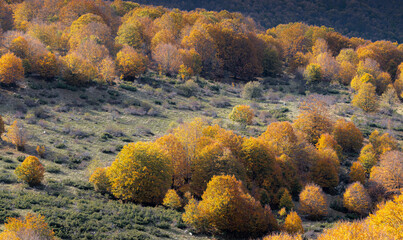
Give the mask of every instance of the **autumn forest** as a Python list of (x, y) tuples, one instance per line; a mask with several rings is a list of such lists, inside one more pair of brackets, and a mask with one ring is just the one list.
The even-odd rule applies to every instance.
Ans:
[(264, 240), (341, 239), (403, 239), (403, 44), (385, 40), (372, 40), (344, 35), (331, 27), (310, 25), (303, 22), (292, 22), (265, 29), (259, 21), (237, 12), (204, 10), (200, 8), (183, 10), (119, 0), (0, 0), (0, 240), (107, 239), (260, 239)]

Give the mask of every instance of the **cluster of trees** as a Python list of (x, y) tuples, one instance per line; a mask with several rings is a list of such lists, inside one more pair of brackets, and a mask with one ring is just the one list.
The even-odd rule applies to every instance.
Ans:
[[(7, 3), (3, 0), (0, 4), (5, 10), (7, 21), (3, 19), (1, 41), (0, 82), (7, 85), (12, 84), (22, 79), (25, 74), (36, 74), (48, 80), (60, 77), (72, 85), (84, 85), (93, 81), (110, 84), (118, 79), (133, 80), (150, 68), (162, 74), (173, 75), (177, 74), (183, 79), (196, 75), (201, 75), (214, 78), (252, 79), (259, 76), (274, 76), (282, 72), (284, 67), (291, 73), (305, 68), (305, 76), (308, 82), (329, 81), (351, 84), (357, 92), (356, 103), (366, 111), (374, 111), (376, 105), (358, 100), (375, 91), (378, 95), (384, 93), (395, 82), (394, 90), (401, 96), (402, 82), (398, 66), (403, 60), (402, 46), (388, 41), (371, 42), (358, 38), (348, 38), (330, 28), (311, 26), (301, 23), (283, 24), (265, 31), (261, 30), (253, 20), (238, 13), (231, 13), (227, 11), (215, 12), (199, 9), (187, 12), (176, 9), (171, 10), (161, 7), (146, 6), (120, 0), (116, 0), (112, 2), (88, 0), (82, 1), (41, 1), (29, 0), (18, 3)], [(372, 83), (372, 87), (363, 83)]]
[(319, 25), (332, 26), (340, 32), (349, 36), (361, 36), (370, 39), (385, 39), (402, 42), (403, 36), (400, 30), (402, 25), (400, 17), (399, 0), (394, 0), (383, 3), (375, 0), (359, 0), (355, 1), (347, 0), (328, 1), (320, 0), (311, 1), (291, 0), (277, 1), (273, 0), (255, 1), (248, 0), (244, 1), (233, 0), (229, 1), (219, 1), (209, 0), (197, 1), (193, 0), (187, 1), (159, 0), (138, 0), (137, 3), (148, 4), (161, 5), (172, 8), (178, 8), (188, 10), (203, 8), (216, 11), (225, 10), (233, 12), (240, 12), (253, 18), (264, 27), (271, 27), (285, 23), (302, 21), (314, 25)]
[[(141, 142), (128, 144), (124, 147), (110, 167), (96, 169), (90, 179), (98, 191), (111, 194), (119, 199), (146, 204), (163, 204), (168, 207), (179, 208), (187, 203), (184, 220), (198, 231), (221, 232), (237, 232), (241, 234), (260, 234), (278, 227), (272, 220), (270, 207), (277, 209), (283, 207), (290, 211), (293, 207), (292, 198), (300, 200), (300, 212), (314, 219), (326, 216), (328, 212), (328, 202), (323, 191), (330, 191), (339, 185), (339, 174), (340, 164), (344, 159), (344, 154), (354, 152), (365, 156), (362, 133), (353, 123), (342, 120), (334, 122), (330, 117), (325, 106), (320, 101), (312, 100), (301, 104), (300, 114), (294, 122), (273, 122), (260, 137), (242, 137), (217, 125), (211, 126), (201, 119), (197, 118), (171, 130), (170, 134), (160, 137), (154, 142)], [(344, 205), (349, 211), (365, 215), (372, 209), (374, 203), (399, 192), (402, 187), (402, 153), (398, 151), (396, 140), (387, 134), (381, 135), (375, 131), (370, 138), (371, 143), (379, 153), (379, 157), (370, 168), (362, 164), (362, 157), (352, 165), (350, 173), (352, 183), (344, 194)], [(261, 225), (250, 226), (251, 222), (265, 223)], [(244, 216), (241, 210), (248, 206)], [(300, 229), (291, 225), (289, 229)], [(293, 222), (298, 218), (292, 215)], [(228, 209), (234, 209), (233, 213)]]

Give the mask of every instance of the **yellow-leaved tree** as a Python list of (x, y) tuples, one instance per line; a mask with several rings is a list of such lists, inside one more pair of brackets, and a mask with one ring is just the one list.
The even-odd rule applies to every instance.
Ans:
[(288, 233), (293, 234), (300, 233), (304, 233), (304, 230), (302, 225), (302, 221), (301, 219), (295, 211), (291, 211), (287, 216), (284, 223), (284, 228)]
[(23, 181), (31, 186), (39, 185), (42, 181), (44, 177), (44, 174), (45, 170), (43, 166), (40, 162), (38, 158), (34, 156), (29, 156), (15, 169), (15, 173), (19, 179)]
[(361, 163), (357, 161), (355, 162), (353, 162), (352, 166), (351, 166), (349, 175), (350, 181), (351, 182), (360, 182), (361, 184), (365, 184), (366, 180), (365, 170)]
[(111, 188), (111, 184), (109, 178), (107, 174), (107, 169), (98, 167), (95, 170), (91, 175), (89, 179), (89, 182), (93, 184), (94, 186), (95, 191), (102, 193), (106, 193), (110, 192)]
[(356, 183), (351, 184), (346, 190), (343, 196), (343, 203), (345, 207), (349, 210), (360, 214), (363, 215), (367, 214), (370, 209), (371, 205), (371, 200), (366, 190), (362, 184), (358, 182), (354, 182)]
[(375, 87), (370, 83), (363, 83), (358, 91), (358, 93), (353, 97), (352, 104), (357, 107), (361, 108), (363, 111), (368, 112), (373, 112), (377, 111), (378, 107), (378, 97), (376, 94)]
[(147, 57), (133, 49), (133, 48), (128, 46), (124, 46), (122, 50), (117, 53), (116, 62), (118, 70), (121, 72), (122, 76), (123, 79), (128, 80), (133, 80), (138, 77), (145, 72), (147, 68), (147, 64), (148, 60)]
[(172, 184), (172, 166), (170, 158), (165, 153), (157, 144), (150, 142), (138, 142), (136, 143), (131, 143), (123, 147), (116, 159), (108, 169), (107, 173), (111, 184), (111, 191), (114, 196), (122, 200), (133, 201), (140, 203), (157, 204), (161, 203), (165, 194)]
[(243, 126), (252, 124), (253, 116), (254, 118), (254, 113), (251, 107), (247, 105), (238, 105), (234, 107), (232, 111), (228, 116), (232, 121), (240, 123)]
[(15, 120), (11, 126), (8, 129), (6, 133), (3, 137), (4, 141), (12, 143), (15, 146), (18, 151), (22, 151), (25, 149), (25, 145), (27, 141), (27, 133), (22, 123), (22, 122)]
[(0, 83), (8, 85), (17, 83), (19, 81), (23, 79), (24, 75), (24, 70), (23, 66), (22, 61), (21, 59), (14, 55), (14, 53), (7, 53), (3, 55), (2, 55), (0, 59)]
[(324, 194), (322, 190), (318, 185), (312, 184), (308, 184), (303, 190), (300, 194), (300, 211), (305, 214), (314, 219), (317, 219), (323, 216), (326, 216), (328, 212), (328, 205), (325, 194)]
[(185, 223), (189, 224), (198, 231), (202, 232), (221, 233), (225, 232), (230, 233), (237, 234), (237, 236), (254, 236), (262, 234), (268, 231), (277, 229), (277, 225), (276, 221), (273, 217), (271, 210), (267, 207), (263, 208), (260, 203), (247, 193), (242, 183), (233, 176), (215, 176), (210, 181), (205, 192), (202, 197), (202, 200), (198, 203), (193, 198), (185, 208), (185, 212), (183, 216)]
[[(378, 231), (385, 231), (390, 239), (403, 239), (403, 195), (398, 195), (392, 200), (386, 202), (386, 203), (378, 205), (378, 210), (374, 214), (370, 214), (369, 219), (370, 224)], [(387, 239), (386, 237), (382, 239)]]
[(45, 220), (45, 217), (38, 214), (33, 214), (29, 213), (23, 218), (8, 218), (4, 226), (5, 230), (0, 234), (0, 240), (34, 240), (38, 239), (43, 240), (56, 240), (55, 234), (52, 229), (51, 230)]
[(344, 222), (340, 222), (336, 223), (334, 227), (325, 230), (318, 238), (318, 240), (339, 240), (343, 239), (348, 240), (357, 240), (380, 239), (394, 239), (392, 238), (388, 238), (387, 234), (383, 231), (375, 228), (364, 220), (362, 221)]
[(169, 189), (165, 195), (165, 196), (163, 200), (163, 205), (169, 208), (176, 209), (178, 209), (182, 207), (182, 203), (181, 199), (178, 194), (177, 194), (175, 190), (171, 189)]

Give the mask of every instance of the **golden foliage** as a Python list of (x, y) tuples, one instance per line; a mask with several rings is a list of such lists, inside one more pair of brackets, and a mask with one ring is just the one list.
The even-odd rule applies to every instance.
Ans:
[(363, 76), (358, 75), (354, 77), (351, 81), (351, 88), (355, 90), (355, 91), (359, 91), (361, 87), (362, 87), (364, 83), (370, 83), (374, 85), (375, 84), (375, 80), (373, 76), (371, 74), (367, 73), (366, 73), (362, 75)]
[(10, 45), (9, 50), (15, 54), (18, 58), (24, 59), (28, 57), (30, 53), (29, 52), (29, 47), (28, 42), (24, 37), (20, 36), (19, 36), (12, 40), (12, 41)]
[(107, 171), (109, 171), (105, 168), (101, 168), (99, 167), (95, 169), (95, 170), (91, 175), (89, 179), (89, 182), (93, 184), (94, 186), (95, 191), (102, 193), (109, 193), (111, 190), (111, 183), (108, 176)]
[(6, 133), (3, 137), (3, 139), (7, 142), (9, 142), (16, 146), (17, 151), (22, 151), (25, 149), (25, 145), (27, 141), (27, 133), (22, 123), (16, 120), (15, 120), (11, 126), (8, 129)]
[(371, 200), (366, 190), (362, 184), (358, 182), (356, 182), (349, 185), (349, 186), (346, 190), (343, 196), (343, 203), (346, 208), (350, 211), (360, 213), (358, 214), (364, 215), (368, 213), (370, 209), (371, 205)]
[(226, 175), (233, 175), (238, 179), (243, 180), (247, 177), (243, 166), (234, 156), (228, 148), (224, 147), (221, 143), (217, 142), (213, 143), (207, 145), (197, 154), (197, 158), (192, 162), (192, 168), (191, 191), (197, 196), (201, 196), (205, 190), (209, 181), (210, 181), (213, 176)]
[(311, 172), (311, 180), (323, 188), (329, 188), (336, 187), (339, 182), (339, 175), (338, 173), (340, 164), (336, 152), (332, 149), (326, 148), (328, 149), (320, 150), (317, 153), (318, 158), (312, 167)]
[(377, 111), (378, 107), (378, 98), (376, 94), (375, 87), (370, 83), (363, 83), (360, 87), (357, 94), (353, 97), (352, 104), (355, 106), (360, 108), (366, 112), (373, 112)]
[(380, 133), (376, 130), (374, 130), (369, 137), (370, 142), (373, 146), (376, 154), (379, 156), (384, 153), (388, 151), (398, 150), (399, 145), (396, 139), (388, 133), (385, 133), (380, 136)]
[(366, 180), (366, 177), (365, 170), (361, 163), (357, 161), (355, 162), (353, 162), (352, 166), (351, 166), (349, 175), (350, 181), (351, 182), (360, 182), (361, 184), (365, 184)]
[(327, 133), (321, 135), (316, 145), (317, 149), (320, 151), (324, 150), (325, 149), (331, 149), (335, 151), (336, 152), (339, 159), (340, 161), (342, 158), (342, 148), (336, 141), (333, 136)]
[(122, 74), (122, 78), (129, 80), (132, 80), (138, 77), (146, 71), (147, 67), (148, 60), (147, 57), (140, 53), (139, 53), (132, 48), (128, 46), (125, 46), (122, 50), (118, 52), (116, 59), (116, 62), (118, 69)]
[(163, 205), (169, 208), (176, 209), (178, 209), (182, 207), (181, 199), (178, 194), (177, 194), (175, 190), (171, 189), (169, 189), (166, 194), (163, 200)]
[(234, 107), (231, 112), (228, 116), (232, 121), (237, 122), (243, 125), (248, 125), (252, 124), (252, 122), (254, 115), (253, 109), (250, 106), (246, 105), (238, 105)]
[(63, 79), (67, 81), (68, 84), (79, 86), (88, 84), (91, 81), (96, 78), (97, 74), (98, 74), (97, 70), (90, 61), (84, 58), (75, 52), (71, 52), (62, 59), (63, 63), (63, 68), (62, 75)]
[(20, 240), (31, 239), (56, 240), (53, 230), (49, 228), (48, 224), (45, 221), (45, 217), (40, 215), (28, 213), (25, 217), (20, 219), (16, 218), (8, 218), (4, 226), (5, 230), (0, 234), (0, 240)]
[(375, 166), (372, 170), (370, 176), (370, 180), (375, 182), (381, 185), (385, 188), (387, 192), (392, 193), (400, 193), (403, 189), (403, 153), (398, 151), (390, 151), (381, 155), (380, 159), (379, 166)]
[(304, 230), (302, 225), (302, 221), (301, 219), (295, 211), (291, 211), (287, 216), (284, 223), (284, 226), (283, 226), (286, 232), (292, 234), (300, 233), (304, 233)]
[(342, 147), (343, 151), (348, 152), (359, 152), (362, 147), (363, 141), (364, 140), (363, 136), (361, 132), (355, 125), (353, 122), (347, 122), (343, 119), (338, 119), (334, 127), (333, 134), (333, 135), (338, 144)]
[(7, 85), (14, 84), (23, 79), (24, 75), (24, 70), (21, 59), (14, 55), (14, 53), (7, 53), (3, 55), (2, 55), (0, 59), (0, 83), (6, 84)]
[(363, 147), (360, 153), (358, 160), (362, 165), (368, 174), (369, 172), (370, 174), (372, 167), (376, 165), (378, 161), (378, 157), (372, 144), (370, 143)]
[(171, 185), (172, 179), (172, 166), (170, 160), (157, 144), (153, 143), (138, 142), (136, 143), (131, 143), (123, 147), (116, 159), (108, 169), (107, 173), (111, 183), (111, 191), (114, 196), (123, 200), (134, 201), (140, 203), (157, 204), (162, 202), (164, 195)]
[(193, 199), (185, 208), (186, 212), (183, 216), (183, 220), (187, 223), (192, 225), (197, 231), (206, 232), (220, 233), (227, 232), (236, 233), (240, 235), (256, 235), (277, 228), (276, 224), (273, 220), (273, 216), (269, 208), (263, 208), (258, 201), (245, 192), (242, 183), (232, 176), (214, 176), (208, 184), (208, 186), (202, 197), (202, 201), (197, 204)]
[(389, 239), (384, 231), (377, 229), (370, 225), (365, 221), (355, 221), (353, 222), (339, 222), (332, 228), (325, 230), (318, 238), (318, 240), (358, 240), (379, 239)]
[(45, 170), (43, 166), (40, 162), (38, 158), (33, 156), (29, 156), (15, 169), (15, 173), (19, 179), (23, 181), (31, 186), (39, 185), (42, 181), (44, 177), (44, 174)]
[(37, 68), (36, 70), (40, 76), (48, 80), (55, 78), (59, 73), (59, 67), (57, 59), (54, 53), (48, 52), (47, 54), (40, 56), (37, 62)]
[(308, 141), (314, 144), (316, 144), (322, 134), (331, 132), (333, 127), (333, 123), (330, 118), (327, 109), (324, 104), (324, 103), (314, 99), (313, 100), (309, 100), (302, 103), (300, 107), (300, 113), (297, 118), (294, 122), (294, 127), (301, 131), (305, 134)]
[(267, 236), (264, 237), (263, 240), (303, 240), (302, 236), (298, 234), (292, 234), (283, 233), (283, 232), (279, 234), (275, 234)]
[(38, 145), (36, 148), (36, 152), (37, 152), (40, 158), (44, 158), (45, 154), (45, 146), (43, 145)]
[(312, 184), (308, 184), (303, 190), (300, 194), (300, 211), (303, 213), (308, 215), (313, 218), (319, 218), (323, 216), (326, 216), (328, 212), (328, 205), (325, 194), (324, 194), (322, 190), (318, 185)]
[(184, 185), (188, 182), (190, 178), (191, 166), (190, 162), (188, 160), (187, 154), (182, 144), (173, 134), (169, 134), (161, 137), (157, 139), (155, 143), (160, 146), (162, 150), (166, 151), (166, 155), (170, 157), (172, 163), (173, 171), (173, 186), (178, 189)]
[(276, 153), (278, 155), (284, 154), (291, 155), (295, 150), (298, 143), (298, 139), (290, 122), (273, 122), (268, 126), (266, 130), (258, 139), (262, 139), (268, 143)]
[[(380, 232), (384, 230), (391, 239), (403, 239), (403, 195), (398, 195), (392, 200), (386, 202), (386, 203), (378, 205), (378, 210), (374, 214), (370, 214), (369, 219), (369, 224), (373, 226), (376, 230)], [(381, 239), (380, 237), (376, 239)]]

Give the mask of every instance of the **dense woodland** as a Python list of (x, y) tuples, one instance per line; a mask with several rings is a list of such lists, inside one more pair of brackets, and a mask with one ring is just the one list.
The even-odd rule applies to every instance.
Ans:
[[(300, 22), (284, 24), (264, 30), (252, 19), (241, 14), (224, 11), (216, 12), (203, 10), (183, 11), (116, 0), (112, 2), (97, 0), (46, 0), (0, 1), (1, 25), (0, 67), (1, 101), (4, 107), (14, 99), (20, 114), (10, 115), (11, 107), (5, 107), (6, 118), (0, 117), (0, 134), (4, 148), (14, 146), (17, 153), (29, 153), (18, 158), (18, 164), (11, 159), (0, 157), (5, 163), (1, 182), (33, 190), (40, 200), (30, 200), (30, 194), (7, 187), (0, 194), (4, 208), (11, 211), (1, 216), (5, 224), (0, 239), (132, 239), (170, 236), (152, 228), (148, 224), (164, 229), (174, 226), (204, 236), (216, 236), (226, 238), (302, 239), (304, 221), (328, 221), (334, 225), (319, 235), (317, 239), (402, 239), (402, 223), (403, 154), (401, 150), (402, 128), (391, 124), (401, 124), (401, 102), (403, 98), (403, 45), (388, 41), (371, 41), (355, 37), (349, 38), (328, 27), (309, 25)], [(44, 159), (56, 156), (48, 153), (50, 148), (47, 144), (37, 145), (33, 151), (28, 141), (37, 141), (52, 132), (74, 136), (73, 144), (80, 146), (82, 139), (89, 139), (94, 136), (65, 127), (58, 129), (64, 119), (37, 105), (55, 105), (57, 100), (66, 102), (74, 100), (73, 104), (54, 107), (58, 113), (68, 113), (68, 122), (78, 118), (69, 109), (81, 114), (85, 101), (93, 108), (82, 117), (93, 125), (101, 103), (115, 122), (127, 115), (164, 119), (163, 110), (197, 111), (203, 108), (203, 100), (218, 109), (231, 107), (224, 120), (213, 119), (219, 114), (212, 112), (171, 124), (167, 131), (156, 136), (143, 128), (143, 135), (153, 135), (151, 139), (134, 141), (123, 131), (104, 132), (97, 141), (107, 142), (120, 137), (126, 145), (102, 150), (106, 154), (114, 154), (114, 161), (103, 161), (107, 164), (86, 163), (92, 156), (72, 157), (68, 160), (52, 159), (53, 164), (60, 164), (72, 171), (70, 178), (86, 167), (89, 173), (84, 184), (63, 178), (64, 185), (75, 189), (73, 194), (76, 198), (49, 190), (50, 181), (45, 179), (46, 174), (60, 174), (61, 170), (51, 170), (43, 164)], [(266, 92), (267, 85), (282, 80), (296, 95), (303, 96), (295, 108), (295, 116), (288, 118), (286, 107), (275, 109), (268, 118), (257, 102), (264, 106), (277, 101), (274, 92)], [(376, 123), (368, 123), (373, 128), (361, 128), (363, 118), (370, 116), (388, 119), (387, 126), (380, 132)], [(113, 225), (81, 226), (77, 221), (87, 222), (85, 218), (112, 221)], [(24, 123), (42, 127), (37, 136), (30, 138)], [(336, 117), (331, 106), (339, 101), (348, 109)], [(236, 97), (239, 104), (232, 105), (226, 98), (218, 97), (221, 92)], [(116, 215), (100, 211), (99, 204), (110, 207)], [(340, 94), (344, 96), (332, 101), (326, 94)], [(176, 104), (182, 98), (191, 103), (185, 107)], [(56, 213), (64, 203), (67, 207), (63, 216)], [(32, 210), (25, 214), (13, 212), (15, 208)], [(295, 98), (289, 95), (282, 100), (284, 106)], [(67, 149), (65, 142), (58, 142), (54, 148)], [(114, 110), (112, 105), (124, 105), (125, 111)], [(70, 91), (62, 98), (56, 88)], [(123, 217), (130, 209), (134, 209), (130, 219)], [(30, 117), (26, 106), (36, 108)], [(38, 201), (53, 208), (42, 209)], [(134, 99), (131, 94), (138, 94), (143, 100)], [(143, 101), (152, 99), (154, 106)], [(77, 90), (80, 99), (73, 99)], [(15, 206), (8, 199), (17, 199)], [(53, 186), (61, 183), (54, 179)], [(155, 206), (164, 205), (163, 211)], [(75, 216), (76, 210), (84, 215)], [(335, 221), (356, 219), (351, 222)], [(262, 131), (252, 127), (261, 126)]]
[(402, 15), (403, 7), (400, 1), (396, 0), (388, 1), (366, 0), (335, 0), (331, 1), (321, 0), (311, 0), (307, 1), (293, 0), (277, 1), (273, 0), (255, 1), (214, 1), (210, 0), (190, 1), (154, 0), (139, 0), (138, 3), (159, 5), (186, 10), (191, 10), (199, 8), (203, 8), (216, 11), (227, 10), (233, 12), (240, 12), (253, 18), (264, 27), (268, 28), (291, 22), (303, 22), (314, 25), (332, 27), (343, 34), (352, 37), (362, 37), (373, 40), (388, 40), (402, 42), (402, 35), (401, 30), (403, 27)]

